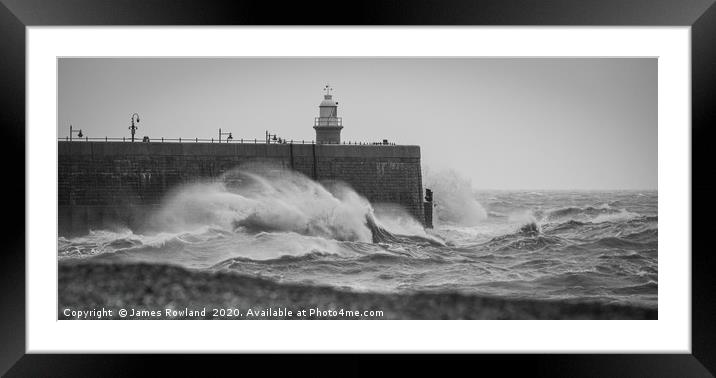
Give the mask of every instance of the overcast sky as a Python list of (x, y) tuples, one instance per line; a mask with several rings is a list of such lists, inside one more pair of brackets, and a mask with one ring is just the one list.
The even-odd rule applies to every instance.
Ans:
[(263, 138), (265, 129), (289, 139), (314, 139), (313, 120), (317, 115), (325, 84), (331, 83), (343, 122), (342, 140), (373, 141), (388, 139), (399, 144), (420, 144), (424, 166), (433, 171), (450, 168), (471, 179), (476, 189), (657, 189), (657, 59), (478, 58), (335, 58), (113, 59), (62, 58), (58, 61), (59, 89), (58, 136), (67, 137), (70, 123), (90, 137), (129, 137), (130, 116), (136, 111), (140, 116), (138, 136), (177, 138), (217, 138), (218, 128), (232, 132), (235, 139)]

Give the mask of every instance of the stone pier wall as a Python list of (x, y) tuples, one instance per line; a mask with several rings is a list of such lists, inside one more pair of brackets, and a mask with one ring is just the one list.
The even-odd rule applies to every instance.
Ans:
[(58, 207), (60, 235), (81, 233), (93, 228), (122, 225), (134, 228), (142, 226), (151, 210), (157, 207), (168, 192), (184, 183), (216, 177), (243, 164), (265, 162), (295, 170), (319, 182), (336, 180), (344, 182), (373, 203), (388, 203), (400, 205), (420, 222), (424, 222), (420, 152), (420, 146), (346, 145), (219, 143), (70, 142), (60, 141), (58, 145)]

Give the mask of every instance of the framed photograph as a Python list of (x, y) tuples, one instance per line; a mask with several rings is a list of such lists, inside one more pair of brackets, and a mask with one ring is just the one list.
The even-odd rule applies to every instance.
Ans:
[[(62, 374), (108, 374), (138, 361), (137, 353), (441, 353), (508, 354), (489, 362), (503, 365), (512, 359), (539, 366), (540, 374), (574, 376), (709, 376), (716, 370), (712, 271), (716, 266), (704, 237), (711, 212), (708, 149), (711, 133), (716, 8), (711, 1), (628, 2), (368, 2), (350, 6), (347, 12), (316, 5), (178, 1), (168, 12), (159, 1), (1, 1), (4, 124), (14, 140), (5, 151), (9, 176), (10, 204), (24, 197), (23, 218), (6, 226), (12, 241), (3, 257), (3, 371), (12, 376), (47, 375), (51, 366), (62, 366)], [(25, 155), (24, 169), (13, 161)]]

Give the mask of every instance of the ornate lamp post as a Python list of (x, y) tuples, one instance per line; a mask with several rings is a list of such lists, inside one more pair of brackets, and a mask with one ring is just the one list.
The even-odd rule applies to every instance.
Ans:
[(139, 117), (137, 113), (134, 113), (131, 118), (131, 125), (129, 128), (129, 129), (131, 132), (131, 142), (134, 142), (135, 136), (135, 132), (138, 128), (138, 126), (135, 126), (135, 115), (136, 117), (136, 122), (139, 123), (140, 121)]
[(70, 123), (70, 130), (69, 137), (70, 141), (72, 141), (73, 133), (77, 132), (78, 134), (77, 136), (80, 138), (84, 137), (83, 136), (82, 131), (81, 129), (77, 130), (73, 130), (73, 127)]
[(221, 143), (221, 139), (223, 135), (228, 135), (227, 139), (227, 143), (231, 140), (233, 139), (232, 134), (231, 132), (222, 132), (221, 128), (219, 128), (219, 143)]

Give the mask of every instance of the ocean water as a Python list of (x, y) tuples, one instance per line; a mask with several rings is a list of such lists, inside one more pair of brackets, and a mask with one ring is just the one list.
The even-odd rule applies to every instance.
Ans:
[(370, 203), (348, 187), (339, 183), (317, 183), (296, 173), (269, 169), (246, 168), (230, 172), (218, 180), (187, 185), (168, 195), (161, 208), (153, 216), (152, 229), (140, 230), (120, 229), (91, 231), (88, 235), (58, 239), (59, 260), (87, 260), (106, 263), (137, 262), (178, 265), (190, 269), (231, 272), (310, 287), (316, 285), (361, 292), (403, 293), (422, 292), (456, 292), (499, 297), (611, 303), (656, 308), (658, 285), (658, 196), (656, 191), (479, 191), (455, 174), (427, 176), (426, 181), (435, 191), (435, 229), (425, 230), (405, 212), (394, 206)]

